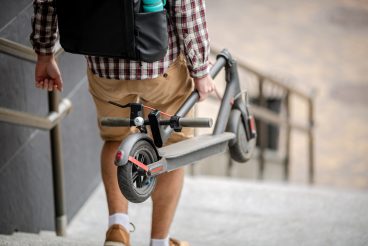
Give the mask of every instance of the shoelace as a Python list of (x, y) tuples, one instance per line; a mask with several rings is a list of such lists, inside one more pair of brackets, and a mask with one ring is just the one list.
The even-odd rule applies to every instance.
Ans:
[(178, 240), (171, 238), (169, 239), (171, 240), (169, 240), (171, 244), (172, 242), (174, 246), (180, 246), (180, 242)]
[(128, 231), (131, 233), (135, 232), (136, 228), (134, 224), (131, 222), (128, 223), (131, 225), (131, 226), (133, 230)]

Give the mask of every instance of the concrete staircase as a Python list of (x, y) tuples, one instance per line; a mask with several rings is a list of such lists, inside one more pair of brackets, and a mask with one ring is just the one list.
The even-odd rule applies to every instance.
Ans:
[[(275, 245), (308, 245), (319, 246), (332, 245), (336, 246), (343, 245), (368, 245), (368, 194), (362, 191), (350, 190), (334, 190), (325, 188), (291, 185), (280, 183), (261, 183), (222, 178), (196, 177), (187, 177), (180, 203), (171, 232), (171, 236), (190, 241), (192, 246), (213, 246), (250, 245), (254, 246)], [(51, 232), (35, 235), (23, 233), (16, 233), (11, 236), (0, 236), (0, 245), (102, 245), (107, 224), (107, 209), (102, 185), (100, 185), (84, 206), (71, 222), (68, 228), (68, 236), (64, 238), (55, 237)], [(129, 213), (131, 220), (136, 225), (136, 230), (132, 235), (132, 246), (149, 246), (151, 201), (140, 204), (131, 204)]]
[(35, 234), (18, 232), (11, 235), (0, 235), (0, 246), (34, 246), (38, 245), (57, 246), (61, 246), (65, 245), (72, 246), (88, 246), (101, 245), (91, 240), (85, 240), (65, 238), (61, 237), (57, 237), (54, 232), (42, 232), (39, 234)]

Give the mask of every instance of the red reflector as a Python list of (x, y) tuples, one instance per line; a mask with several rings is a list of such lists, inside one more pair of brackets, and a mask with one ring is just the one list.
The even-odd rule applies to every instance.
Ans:
[(255, 127), (254, 117), (252, 116), (250, 116), (250, 127), (252, 131), (255, 131), (256, 130)]
[(123, 155), (124, 154), (120, 151), (119, 150), (116, 154), (116, 161), (120, 161)]
[(150, 171), (153, 173), (155, 173), (160, 171), (164, 168), (162, 166), (158, 166), (160, 167), (155, 168), (152, 170)]

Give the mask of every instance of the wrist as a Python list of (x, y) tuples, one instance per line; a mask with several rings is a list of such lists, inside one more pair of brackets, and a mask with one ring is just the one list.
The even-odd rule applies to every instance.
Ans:
[(194, 82), (196, 85), (199, 84), (200, 84), (204, 82), (208, 75), (207, 73), (205, 76), (201, 77), (195, 77), (193, 78)]
[(207, 77), (209, 73), (209, 71), (208, 60), (201, 65), (197, 66), (198, 67), (192, 68), (190, 70), (190, 74), (192, 78), (196, 78), (199, 79)]
[(37, 62), (47, 63), (53, 60), (54, 59), (54, 55), (52, 54), (47, 55), (39, 54), (37, 56)]
[(207, 76), (210, 74), (206, 73), (204, 74), (203, 74), (200, 76), (193, 77), (194, 80), (200, 80), (207, 77)]

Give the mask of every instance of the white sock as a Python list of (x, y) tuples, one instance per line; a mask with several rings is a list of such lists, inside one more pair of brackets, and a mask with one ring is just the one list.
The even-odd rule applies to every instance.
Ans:
[(167, 238), (163, 239), (151, 239), (151, 241), (150, 246), (169, 246), (169, 235)]
[(109, 227), (113, 225), (114, 224), (118, 224), (122, 225), (129, 233), (129, 224), (130, 226), (129, 220), (129, 216), (127, 214), (123, 213), (116, 213), (109, 216)]

